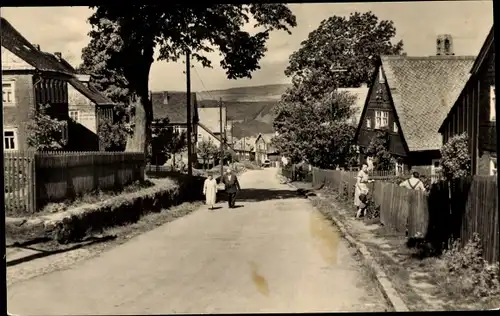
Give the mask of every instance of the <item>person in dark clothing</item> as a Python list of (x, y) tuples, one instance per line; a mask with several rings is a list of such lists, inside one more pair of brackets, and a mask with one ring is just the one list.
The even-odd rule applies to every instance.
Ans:
[(229, 167), (226, 173), (223, 177), (222, 180), (225, 186), (225, 190), (228, 197), (228, 204), (229, 208), (234, 208), (235, 206), (235, 201), (237, 192), (241, 190), (238, 180), (235, 174), (234, 175), (232, 171)]

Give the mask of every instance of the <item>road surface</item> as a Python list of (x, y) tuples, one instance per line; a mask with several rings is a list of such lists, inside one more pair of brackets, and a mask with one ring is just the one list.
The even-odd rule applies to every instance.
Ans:
[(231, 210), (224, 204), (215, 212), (203, 209), (137, 237), (94, 258), (76, 264), (67, 270), (58, 271), (14, 284), (8, 288), (8, 310), (19, 315), (122, 314), (302, 312), (354, 311), (382, 311), (386, 309), (385, 302), (372, 280), (367, 277), (345, 242), (334, 228), (313, 208), (308, 200), (298, 196), (287, 186), (279, 183), (275, 168), (249, 171), (241, 176), (240, 182), (243, 189), (237, 201), (238, 208)]

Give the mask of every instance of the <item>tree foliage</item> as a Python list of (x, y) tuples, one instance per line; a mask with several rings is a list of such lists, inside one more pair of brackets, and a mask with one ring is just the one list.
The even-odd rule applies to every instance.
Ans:
[(467, 176), (471, 174), (471, 159), (468, 148), (469, 146), (467, 133), (463, 133), (459, 135), (456, 135), (449, 139), (447, 143), (443, 145), (440, 151), (441, 155), (440, 163), (445, 177), (450, 180)]
[(197, 151), (198, 155), (202, 160), (204, 169), (207, 162), (208, 163), (213, 160), (215, 165), (215, 160), (219, 159), (220, 153), (220, 152), (219, 148), (215, 145), (211, 139), (207, 139), (209, 140), (203, 140), (198, 143)]
[(168, 119), (164, 119), (153, 125), (152, 129), (151, 152), (150, 161), (154, 164), (158, 164), (162, 165), (171, 158), (173, 154), (176, 154), (183, 150), (187, 145), (187, 136), (185, 132), (181, 132), (181, 133), (174, 131), (173, 127), (168, 126)]
[(112, 119), (105, 119), (101, 121), (99, 128), (99, 138), (100, 148), (102, 148), (106, 151), (124, 151), (126, 143), (129, 134), (122, 124), (114, 123)]
[(301, 47), (290, 56), (288, 66), (285, 71), (285, 75), (292, 78), (292, 88), (284, 94), (283, 100), (290, 102), (306, 102), (310, 100), (317, 100), (339, 87), (358, 87), (363, 83), (368, 83), (375, 70), (375, 61), (379, 55), (398, 55), (402, 53), (403, 47), (402, 40), (393, 45), (391, 41), (396, 34), (396, 30), (392, 21), (378, 19), (372, 12), (361, 13), (355, 12), (348, 17), (338, 16), (333, 16), (322, 21), (317, 29), (311, 32), (306, 40), (301, 43)]
[[(206, 67), (213, 65), (206, 55), (217, 50), (222, 57), (220, 64), (229, 79), (250, 78), (253, 71), (259, 68), (259, 62), (266, 50), (265, 44), (272, 30), (283, 30), (290, 33), (290, 28), (296, 26), (296, 18), (285, 4), (267, 4), (255, 3), (250, 5), (216, 4), (204, 6), (189, 6), (177, 4), (163, 4), (147, 5), (139, 4), (101, 5), (94, 7), (95, 11), (89, 19), (92, 29), (89, 35), (91, 39), (88, 50), (99, 57), (105, 67), (114, 71), (116, 82), (126, 81), (126, 94), (134, 110), (133, 125), (133, 137), (127, 143), (127, 151), (146, 151), (150, 140), (150, 126), (152, 122), (152, 105), (148, 95), (148, 86), (150, 67), (154, 60), (155, 49), (159, 52), (158, 60), (175, 62), (189, 50), (192, 57)], [(258, 31), (253, 35), (243, 29), (251, 17), (256, 22), (254, 26)]]
[(352, 106), (355, 101), (355, 97), (347, 92), (334, 92), (326, 96), (322, 100), (311, 105), (298, 102), (291, 103), (280, 102), (276, 109), (276, 115), (273, 125), (277, 134), (272, 140), (273, 144), (282, 155), (286, 157), (294, 164), (303, 160), (315, 166), (322, 168), (333, 168), (337, 166), (345, 166), (353, 153), (352, 144), (355, 128), (346, 122), (352, 114)]
[(67, 127), (67, 122), (56, 118), (51, 117), (49, 113), (50, 105), (40, 105), (38, 109), (33, 108), (29, 114), (29, 120), (26, 125), (27, 131), (27, 144), (34, 149), (38, 151), (50, 151), (63, 149), (67, 144), (67, 139), (64, 135), (64, 131)]
[(378, 171), (382, 171), (393, 170), (395, 166), (396, 161), (389, 151), (389, 141), (390, 143), (389, 134), (387, 131), (377, 131), (375, 135), (372, 138), (368, 147), (366, 148), (365, 153), (368, 157), (373, 157), (373, 162), (374, 170)]

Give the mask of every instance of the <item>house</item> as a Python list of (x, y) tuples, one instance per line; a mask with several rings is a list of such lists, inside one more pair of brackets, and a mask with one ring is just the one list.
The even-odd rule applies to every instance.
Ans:
[[(212, 133), (216, 135), (220, 138), (221, 125), (222, 125), (223, 139), (227, 139), (228, 126), (227, 121), (227, 109), (223, 103), (223, 107), (215, 106), (212, 104), (208, 104), (205, 102), (200, 102), (198, 109), (199, 121), (205, 127)], [(205, 139), (210, 135), (202, 130), (198, 131), (198, 141)], [(222, 124), (220, 117), (222, 111)]]
[[(153, 126), (160, 127), (171, 127), (176, 131), (180, 133), (187, 131), (187, 92), (163, 91), (161, 92), (152, 92), (151, 96), (153, 112)], [(196, 146), (198, 131), (198, 108), (196, 96), (196, 93), (191, 93), (191, 108), (192, 146), (192, 152), (194, 156), (196, 152)], [(164, 119), (168, 119), (168, 125), (164, 124)], [(187, 160), (187, 155), (184, 159)]]
[(453, 106), (442, 123), (439, 130), (445, 143), (452, 137), (459, 134), (467, 133), (469, 140), (469, 152), (471, 156), (471, 170), (474, 175), (495, 175), (497, 167), (496, 116), (495, 77), (495, 55), (494, 28), (492, 27), (475, 61), (470, 70), (470, 76), (464, 88), (456, 100)]
[(259, 134), (255, 141), (255, 159), (258, 164), (262, 164), (266, 160), (278, 161), (279, 160), (277, 151), (271, 143), (271, 140), (274, 134)]
[(233, 148), (239, 160), (250, 160), (251, 158), (251, 154), (254, 148), (255, 143), (255, 139), (252, 140), (251, 138), (243, 137), (243, 138), (235, 140), (233, 144)]
[(95, 142), (88, 144), (83, 140), (82, 135), (74, 126), (69, 118), (69, 95), (71, 87), (75, 87), (81, 94), (94, 101), (95, 93), (91, 91), (76, 78), (74, 70), (58, 60), (56, 56), (42, 51), (39, 45), (33, 45), (25, 38), (5, 19), (1, 18), (1, 29), (2, 83), (4, 122), (4, 147), (5, 151), (30, 149), (27, 143), (28, 131), (25, 123), (30, 119), (29, 115), (32, 110), (37, 109), (39, 105), (50, 105), (48, 113), (51, 117), (59, 119), (67, 124), (63, 130), (63, 138), (67, 141), (64, 150), (96, 150), (99, 143)]
[[(444, 55), (424, 57), (394, 56), (381, 56), (378, 60), (377, 69), (374, 75), (355, 136), (355, 142), (360, 148), (361, 161), (366, 161), (364, 151), (379, 130), (387, 136), (389, 151), (397, 159), (396, 170), (402, 171), (412, 169), (427, 173), (435, 173), (435, 168), (439, 163), (442, 140), (438, 131), (441, 124), (466, 83), (469, 71), (474, 61), (474, 57), (468, 56), (455, 56), (450, 52)], [(438, 38), (438, 46), (442, 44)]]
[(68, 81), (68, 108), (70, 121), (69, 130), (69, 134), (74, 135), (78, 135), (78, 143), (71, 143), (75, 146), (70, 146), (67, 150), (82, 150), (89, 151), (106, 150), (100, 145), (99, 138), (99, 128), (104, 121), (114, 119), (114, 108), (115, 104), (96, 89), (90, 82), (91, 75), (78, 74), (75, 68), (70, 65), (62, 56), (61, 52), (55, 52), (55, 54), (45, 53), (48, 57), (59, 63), (69, 72), (73, 74), (73, 78)]

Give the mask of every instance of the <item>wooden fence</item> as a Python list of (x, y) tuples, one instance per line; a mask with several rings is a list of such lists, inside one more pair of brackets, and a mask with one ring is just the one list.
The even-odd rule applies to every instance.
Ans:
[(105, 152), (45, 152), (19, 151), (4, 153), (5, 177), (5, 197), (6, 211), (21, 213), (34, 213), (48, 203), (76, 198), (77, 196), (97, 190), (104, 190), (119, 189), (138, 180), (144, 180), (144, 174), (145, 158), (143, 153)]
[[(497, 182), (496, 177), (482, 176), (467, 177), (450, 182), (442, 181), (433, 184), (429, 192), (421, 192), (400, 187), (396, 184), (380, 181), (376, 181), (369, 186), (375, 204), (380, 205), (380, 220), (385, 226), (403, 234), (408, 230), (409, 236), (414, 236), (419, 232), (423, 234), (427, 240), (445, 244), (450, 238), (460, 238), (463, 246), (472, 237), (474, 233), (478, 233), (483, 245), (483, 257), (490, 262), (500, 261), (500, 239)], [(317, 188), (324, 186), (353, 197), (356, 180), (352, 172), (347, 172), (332, 170), (324, 170), (313, 168), (313, 186)]]

